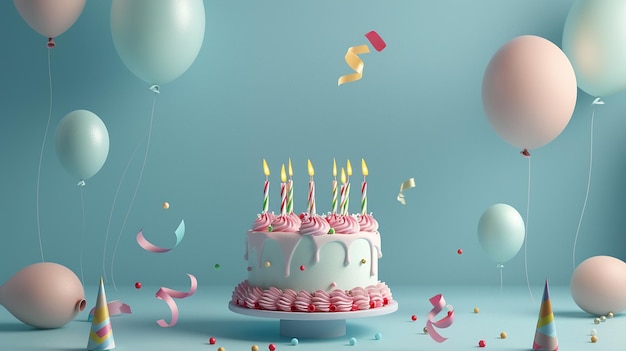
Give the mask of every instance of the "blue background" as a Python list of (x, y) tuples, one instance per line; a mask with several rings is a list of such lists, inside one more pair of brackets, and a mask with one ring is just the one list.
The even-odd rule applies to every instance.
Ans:
[[(525, 34), (539, 35), (559, 45), (571, 0), (481, 1), (206, 1), (206, 32), (203, 46), (194, 64), (178, 79), (162, 86), (156, 102), (152, 138), (143, 176), (134, 204), (129, 207), (144, 157), (153, 93), (126, 68), (115, 51), (110, 32), (110, 2), (91, 0), (74, 26), (56, 39), (57, 47), (51, 50), (52, 117), (42, 162), (39, 201), (41, 232), (45, 260), (64, 264), (80, 275), (81, 265), (86, 284), (96, 285), (104, 267), (110, 280), (113, 256), (116, 284), (130, 286), (136, 281), (158, 285), (188, 284), (187, 272), (197, 275), (200, 284), (234, 285), (245, 278), (244, 235), (262, 206), (262, 158), (271, 165), (271, 210), (279, 211), (279, 166), (291, 158), (294, 164), (295, 212), (305, 211), (307, 184), (306, 161), (310, 158), (316, 168), (317, 212), (329, 211), (333, 157), (342, 167), (349, 158), (354, 166), (351, 210), (358, 211), (361, 157), (368, 161), (369, 209), (379, 221), (383, 244), (380, 278), (391, 285), (500, 284), (497, 266), (486, 257), (477, 241), (476, 228), (481, 213), (493, 203), (506, 202), (526, 216), (529, 161), (494, 133), (482, 110), (481, 87), (483, 73), (493, 54), (510, 39)], [(46, 40), (25, 24), (10, 0), (0, 2), (0, 31), (3, 35), (0, 62), (0, 216), (3, 226), (0, 247), (0, 283), (28, 264), (41, 261), (37, 232), (36, 203), (37, 167), (50, 104)], [(533, 152), (526, 254), (530, 284), (539, 286), (547, 276), (553, 284), (568, 284), (573, 269), (572, 250), (586, 190), (589, 169), (591, 96), (579, 90), (577, 107), (567, 129), (553, 142)], [(595, 255), (612, 255), (624, 259), (625, 182), (624, 93), (603, 98), (606, 104), (597, 108), (593, 139), (593, 173), (588, 203), (578, 239), (576, 262)], [(85, 230), (80, 189), (58, 161), (54, 144), (56, 125), (65, 114), (77, 109), (92, 110), (106, 123), (110, 136), (110, 152), (104, 167), (83, 188)], [(337, 77), (350, 72), (343, 59), (347, 47), (368, 44), (364, 34), (375, 29), (388, 44), (386, 50), (361, 56), (366, 64), (362, 80), (337, 87)], [(143, 251), (135, 242), (136, 232), (143, 227), (145, 236), (160, 247), (173, 245), (173, 232), (182, 218), (187, 226), (186, 237), (175, 251), (159, 255)], [(504, 267), (504, 285), (526, 285), (524, 248)], [(401, 182), (414, 176), (417, 187), (405, 192), (406, 206), (395, 200)], [(172, 206), (166, 211), (160, 207), (165, 200)], [(121, 190), (113, 208), (117, 187)]]

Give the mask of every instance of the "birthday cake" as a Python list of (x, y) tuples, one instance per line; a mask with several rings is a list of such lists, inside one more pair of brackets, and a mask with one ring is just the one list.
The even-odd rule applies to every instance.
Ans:
[(266, 178), (264, 208), (246, 234), (246, 252), (244, 257), (248, 263), (248, 278), (239, 284), (233, 291), (231, 303), (244, 308), (291, 312), (346, 312), (385, 307), (393, 299), (388, 285), (378, 280), (378, 260), (382, 257), (381, 240), (376, 219), (367, 212), (366, 182), (362, 183), (361, 214), (348, 214), (349, 185), (342, 173), (341, 202), (341, 211), (336, 213), (336, 181), (333, 181), (333, 210), (324, 216), (315, 213), (315, 191), (312, 168), (309, 160), (309, 174), (311, 178), (309, 184), (308, 211), (299, 215), (294, 214), (289, 205), (292, 200), (293, 183), (282, 177), (281, 194), (281, 213), (276, 215), (267, 211), (267, 193), (269, 183)]

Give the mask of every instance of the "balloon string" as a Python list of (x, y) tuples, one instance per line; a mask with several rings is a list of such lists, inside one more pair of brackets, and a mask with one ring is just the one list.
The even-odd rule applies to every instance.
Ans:
[(500, 295), (502, 295), (503, 289), (503, 265), (501, 264), (498, 265), (500, 272)]
[(528, 258), (527, 254), (528, 238), (528, 231), (529, 217), (530, 207), (531, 185), (531, 159), (532, 158), (528, 157), (528, 176), (527, 199), (526, 215), (525, 224), (525, 237), (524, 250), (525, 272), (527, 285), (531, 299), (533, 303), (535, 302), (530, 285), (529, 279), (528, 268)]
[(121, 186), (124, 180), (129, 167), (137, 152), (140, 146), (143, 142), (147, 134), (144, 135), (138, 142), (128, 161), (127, 162), (122, 174), (115, 193), (112, 205), (109, 216), (105, 237), (103, 254), (102, 265), (103, 276), (105, 281), (107, 280), (105, 264), (106, 252), (107, 245), (110, 228), (111, 223), (113, 214), (119, 194)]
[(116, 242), (112, 256), (111, 267), (111, 277), (115, 290), (117, 291), (114, 275), (114, 262), (115, 256), (121, 235), (124, 229), (135, 199), (141, 182), (144, 171), (147, 158), (149, 152), (151, 137), (154, 115), (156, 100), (158, 93), (158, 86), (155, 90), (157, 91), (153, 90), (154, 94), (152, 105), (149, 125), (147, 137), (146, 148), (142, 165), (136, 185), (128, 210), (126, 214)]
[(48, 66), (49, 90), (49, 112), (46, 127), (43, 138), (41, 147), (37, 173), (36, 196), (36, 217), (38, 238), (41, 257), (42, 262), (45, 262), (41, 235), (40, 216), (39, 196), (40, 190), (40, 180), (42, 161), (48, 133), (49, 127), (51, 121), (52, 107), (52, 85), (51, 62), (51, 51), (52, 50), (48, 49), (48, 54), (47, 58)]
[(572, 258), (573, 269), (577, 268), (576, 267), (576, 259), (575, 261), (576, 254), (576, 250), (577, 242), (581, 225), (586, 208), (589, 194), (592, 174), (593, 148), (593, 132), (595, 112), (595, 107), (591, 117), (590, 136), (590, 148), (589, 167), (588, 178), (585, 197), (578, 224), (574, 241), (573, 251)]
[(81, 238), (80, 259), (81, 282), (84, 286), (83, 264), (84, 239), (85, 233), (85, 210), (84, 201), (83, 190), (83, 186), (80, 186), (80, 196), (81, 200), (82, 216), (82, 231)]

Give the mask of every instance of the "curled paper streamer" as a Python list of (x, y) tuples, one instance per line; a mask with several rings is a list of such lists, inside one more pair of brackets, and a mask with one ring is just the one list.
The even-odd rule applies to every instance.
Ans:
[(176, 241), (175, 245), (171, 248), (162, 248), (155, 245), (147, 241), (144, 237), (142, 232), (143, 228), (139, 231), (136, 238), (137, 242), (141, 247), (147, 251), (155, 253), (162, 253), (170, 251), (178, 246), (182, 240), (184, 236), (185, 232), (185, 227), (184, 220), (181, 221), (178, 227), (175, 231)]
[(409, 178), (409, 179), (403, 182), (400, 187), (400, 191), (397, 197), (397, 200), (403, 205), (407, 204), (406, 203), (404, 197), (403, 191), (415, 187), (415, 182), (414, 178)]
[[(113, 316), (123, 314), (133, 314), (129, 305), (124, 303), (120, 300), (115, 300), (113, 301), (112, 301), (107, 304), (109, 312), (109, 316)], [(90, 310), (87, 320), (91, 322), (93, 319), (95, 312), (95, 307)]]
[(380, 52), (386, 47), (386, 43), (384, 41), (376, 31), (371, 31), (367, 33), (366, 32), (365, 36), (370, 42), (376, 51)]
[(347, 51), (345, 56), (345, 60), (349, 67), (353, 69), (356, 73), (353, 73), (341, 76), (338, 80), (338, 87), (345, 83), (356, 81), (361, 79), (364, 65), (363, 61), (357, 56), (360, 54), (365, 54), (370, 52), (367, 45), (359, 45), (361, 46), (350, 47)]
[(426, 329), (428, 333), (435, 342), (441, 343), (447, 340), (447, 338), (443, 337), (436, 331), (434, 327), (441, 328), (446, 328), (450, 326), (454, 321), (454, 311), (451, 305), (448, 305), (448, 311), (447, 316), (437, 321), (434, 321), (434, 317), (446, 306), (446, 302), (441, 293), (430, 298), (429, 301), (434, 307), (427, 315)]
[(160, 288), (155, 295), (157, 299), (163, 300), (167, 304), (170, 309), (172, 315), (171, 322), (167, 323), (164, 319), (156, 320), (157, 324), (162, 327), (170, 327), (174, 326), (177, 322), (179, 315), (177, 305), (173, 299), (176, 298), (182, 299), (190, 296), (194, 294), (197, 288), (197, 280), (195, 276), (191, 274), (187, 274), (191, 280), (191, 284), (190, 288), (188, 292), (183, 292), (163, 287)]

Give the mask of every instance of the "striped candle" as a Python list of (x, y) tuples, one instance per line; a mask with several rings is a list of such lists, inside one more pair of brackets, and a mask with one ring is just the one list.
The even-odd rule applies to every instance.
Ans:
[(347, 186), (345, 169), (343, 167), (341, 170), (341, 181), (342, 183), (340, 196), (340, 214), (343, 215), (345, 214), (345, 210), (347, 207), (347, 203), (346, 205), (347, 199), (346, 194)]
[(280, 195), (281, 197), (280, 214), (285, 216), (286, 212), (287, 197), (286, 180), (285, 167), (283, 163), (281, 170), (281, 186)]
[(292, 181), (293, 172), (291, 160), (289, 157), (288, 164), (289, 180), (287, 184), (287, 208), (286, 210), (288, 214), (293, 213), (293, 179)]
[(368, 169), (364, 159), (362, 159), (362, 168), (363, 180), (361, 188), (361, 214), (364, 215), (367, 213), (367, 186), (366, 177), (368, 174)]
[(263, 209), (262, 213), (267, 213), (269, 209), (269, 180), (268, 178), (270, 174), (270, 172), (269, 168), (265, 159), (263, 159), (263, 167), (266, 178), (264, 186), (264, 194)]
[(309, 186), (308, 198), (307, 202), (307, 206), (309, 214), (312, 215), (316, 214), (315, 199), (315, 186), (313, 178), (314, 174), (314, 169), (310, 160), (308, 160), (308, 173), (310, 177)]
[(331, 209), (333, 215), (337, 212), (337, 179), (336, 180), (337, 172), (336, 161), (334, 158), (333, 163), (333, 176), (334, 178), (332, 182), (332, 204)]
[(348, 215), (349, 213), (349, 209), (348, 211), (349, 206), (350, 186), (350, 176), (352, 176), (352, 168), (350, 160), (347, 160), (346, 170), (347, 178), (345, 189), (345, 200), (343, 209), (342, 214), (344, 215)]

